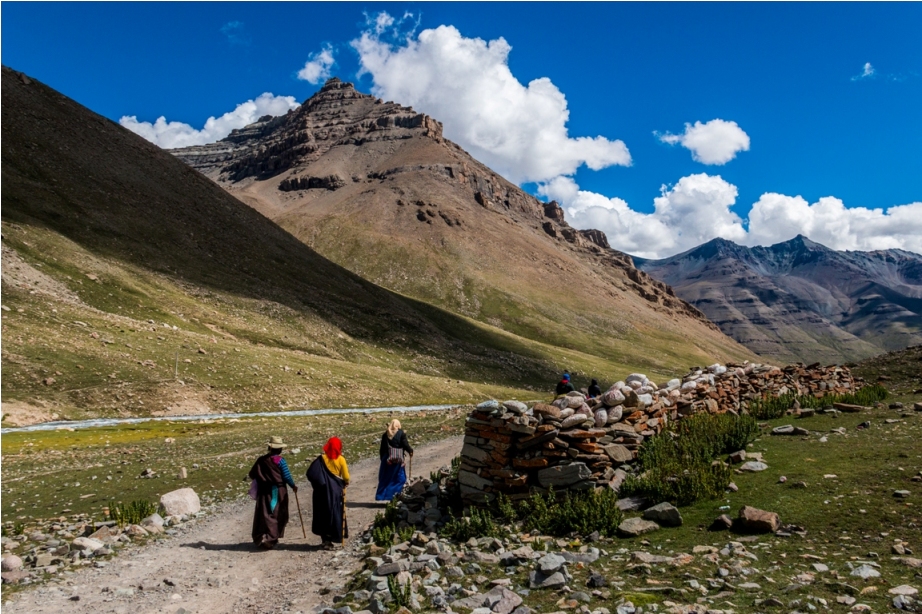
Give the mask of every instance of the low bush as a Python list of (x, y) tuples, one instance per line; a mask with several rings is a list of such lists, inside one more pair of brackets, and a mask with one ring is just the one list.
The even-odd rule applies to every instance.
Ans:
[(546, 494), (537, 493), (520, 505), (517, 511), (524, 524), (525, 529), (532, 532), (559, 537), (569, 536), (574, 533), (585, 536), (597, 531), (602, 535), (613, 538), (616, 534), (618, 526), (623, 519), (623, 513), (616, 505), (618, 496), (615, 490), (607, 489), (573, 492), (567, 491), (558, 497), (551, 488)]
[(394, 535), (396, 531), (394, 525), (384, 525), (382, 526), (373, 526), (371, 532), (372, 540), (376, 546), (383, 548), (387, 548), (394, 545)]
[(111, 519), (116, 521), (119, 527), (139, 523), (145, 518), (157, 512), (159, 508), (157, 505), (145, 500), (137, 500), (127, 503), (109, 503), (109, 514)]
[(396, 575), (389, 575), (387, 578), (388, 589), (393, 601), (392, 605), (398, 610), (402, 608), (409, 608), (412, 597), (412, 583), (408, 581), (403, 587), (400, 586)]
[(373, 524), (373, 528), (391, 527), (392, 531), (397, 524), (399, 519), (398, 520), (397, 502), (392, 500), (385, 507), (383, 511), (376, 514)]
[(440, 530), (443, 536), (458, 542), (468, 541), (471, 537), (503, 537), (503, 530), (494, 520), (490, 510), (478, 508), (471, 508), (469, 516), (454, 517)]
[(789, 394), (752, 400), (748, 403), (747, 412), (758, 420), (769, 420), (779, 418), (785, 415), (786, 411), (794, 405), (795, 401), (803, 408), (810, 408), (817, 409), (837, 403), (843, 403), (870, 406), (875, 403), (884, 401), (890, 396), (886, 388), (879, 384), (873, 384), (862, 388), (854, 393), (840, 394), (832, 394), (819, 397), (811, 395), (801, 395)]
[(640, 495), (658, 502), (666, 501), (680, 506), (689, 505), (699, 500), (716, 498), (722, 495), (731, 479), (732, 469), (713, 459), (721, 455), (742, 449), (758, 435), (759, 428), (755, 417), (750, 415), (737, 416), (732, 414), (717, 415), (700, 413), (676, 422), (670, 429), (645, 441), (637, 455), (641, 472), (626, 479), (619, 492), (621, 496)]

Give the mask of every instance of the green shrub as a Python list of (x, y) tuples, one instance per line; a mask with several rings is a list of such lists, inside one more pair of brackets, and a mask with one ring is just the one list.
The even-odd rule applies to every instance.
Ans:
[(616, 535), (618, 526), (623, 519), (623, 514), (616, 504), (618, 497), (616, 491), (606, 489), (575, 492), (567, 491), (558, 497), (551, 488), (546, 494), (537, 493), (520, 505), (517, 511), (528, 531), (560, 537), (568, 536), (574, 533), (585, 536), (597, 531), (602, 535), (612, 537)]
[(512, 524), (518, 520), (518, 514), (515, 507), (510, 499), (504, 493), (500, 493), (496, 500), (496, 517), (505, 524)]
[(145, 518), (157, 512), (158, 506), (148, 501), (142, 500), (136, 500), (129, 503), (109, 503), (109, 512), (110, 518), (116, 521), (119, 527), (139, 523)]
[(819, 397), (811, 395), (802, 395), (788, 394), (775, 397), (767, 397), (750, 401), (747, 408), (749, 414), (759, 420), (769, 420), (783, 417), (786, 411), (792, 407), (795, 401), (803, 408), (810, 408), (817, 409), (837, 403), (843, 403), (867, 406), (886, 400), (889, 396), (889, 392), (881, 384), (873, 384), (862, 388), (854, 393), (838, 394), (831, 394)]
[(392, 531), (398, 522), (397, 502), (392, 500), (385, 507), (383, 511), (376, 514), (373, 524), (373, 528), (391, 527)]
[(445, 537), (460, 542), (466, 541), (473, 537), (503, 537), (503, 531), (495, 522), (489, 510), (477, 508), (471, 508), (469, 517), (453, 517), (442, 529), (441, 534)]
[(388, 589), (393, 599), (393, 603), (394, 609), (409, 608), (412, 596), (412, 583), (408, 581), (402, 588), (400, 585), (396, 576), (392, 574), (387, 577)]
[(674, 423), (669, 430), (644, 442), (638, 454), (641, 473), (627, 477), (619, 492), (621, 496), (640, 495), (658, 502), (667, 501), (680, 506), (688, 505), (703, 499), (713, 499), (722, 495), (732, 476), (731, 468), (712, 461), (720, 455), (742, 449), (759, 434), (759, 429), (756, 418), (750, 415), (736, 416), (732, 414), (717, 415), (700, 413)]
[(384, 525), (382, 526), (373, 526), (371, 531), (373, 541), (378, 547), (387, 548), (394, 544), (395, 527), (392, 525)]
[(398, 543), (407, 542), (411, 540), (413, 536), (415, 530), (413, 526), (408, 526), (401, 529), (397, 529)]

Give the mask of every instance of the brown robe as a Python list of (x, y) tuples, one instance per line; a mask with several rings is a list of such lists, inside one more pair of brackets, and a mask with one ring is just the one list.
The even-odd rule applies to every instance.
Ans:
[[(266, 454), (257, 459), (249, 473), (249, 477), (257, 481), (256, 507), (253, 520), (252, 537), (254, 544), (269, 547), (273, 547), (278, 543), (278, 539), (283, 538), (285, 529), (289, 519), (287, 488), (280, 467), (272, 459), (271, 454)], [(273, 510), (271, 505), (274, 489), (276, 493), (276, 504)]]

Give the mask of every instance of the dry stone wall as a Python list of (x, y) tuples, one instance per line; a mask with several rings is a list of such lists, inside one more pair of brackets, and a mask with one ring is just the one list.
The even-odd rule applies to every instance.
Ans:
[(462, 499), (467, 506), (489, 503), (501, 492), (514, 500), (527, 497), (533, 488), (546, 488), (578, 490), (606, 486), (618, 488), (627, 474), (620, 466), (631, 463), (644, 440), (662, 431), (670, 422), (698, 412), (720, 413), (745, 411), (748, 402), (754, 399), (789, 394), (821, 396), (854, 392), (859, 384), (846, 367), (795, 364), (783, 368), (746, 362), (742, 364), (715, 365), (690, 371), (686, 376), (658, 385), (642, 374), (635, 373), (616, 383), (598, 398), (590, 400), (580, 392), (572, 392), (549, 403), (537, 402), (530, 406), (519, 401), (500, 402), (493, 400), (482, 403), (468, 416), (458, 478)]

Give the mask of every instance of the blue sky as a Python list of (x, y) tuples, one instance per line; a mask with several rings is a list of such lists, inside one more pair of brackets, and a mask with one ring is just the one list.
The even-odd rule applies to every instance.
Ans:
[[(902, 248), (922, 252), (922, 3), (669, 4), (313, 3), (2, 3), (2, 63), (29, 74), (115, 121), (133, 115), (130, 127), (163, 145), (178, 144), (169, 138), (211, 138), (260, 109), (281, 112), (317, 91), (326, 72), (357, 83), (357, 87), (417, 107), (444, 122), (447, 134), (479, 158), (534, 193), (561, 201), (572, 225), (604, 229), (614, 247), (654, 258), (673, 254), (719, 235), (745, 244), (770, 244), (802, 232), (836, 249)], [(215, 124), (211, 132), (199, 133), (208, 117), (220, 117), (248, 100), (256, 103)], [(162, 116), (176, 124), (170, 132), (142, 124)], [(376, 20), (384, 11), (394, 19), (388, 24)], [(471, 95), (459, 101), (458, 87)], [(314, 59), (314, 72), (302, 69)]]

